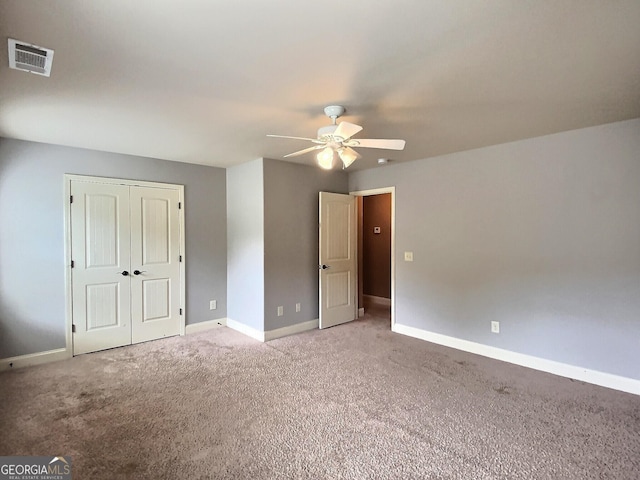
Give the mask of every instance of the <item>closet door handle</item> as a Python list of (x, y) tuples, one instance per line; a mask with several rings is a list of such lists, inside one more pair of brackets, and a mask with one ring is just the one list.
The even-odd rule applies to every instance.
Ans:
[(137, 276), (138, 275), (143, 274), (141, 273), (146, 273), (146, 271), (144, 271), (134, 270), (133, 274)]
[(129, 274), (129, 272), (125, 270), (121, 272), (117, 272), (117, 273), (122, 275), (124, 276), (128, 276)]

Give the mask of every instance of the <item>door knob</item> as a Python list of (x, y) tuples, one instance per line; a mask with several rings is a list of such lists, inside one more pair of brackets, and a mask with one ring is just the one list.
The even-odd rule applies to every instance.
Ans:
[(122, 275), (124, 276), (128, 276), (129, 274), (129, 272), (125, 270), (126, 271), (119, 272), (117, 273)]
[(142, 271), (135, 269), (137, 270), (134, 270), (133, 274), (136, 275), (136, 276), (146, 272), (147, 271)]
[(319, 268), (323, 270), (325, 270), (330, 268), (332, 267), (324, 264), (322, 265), (320, 265)]

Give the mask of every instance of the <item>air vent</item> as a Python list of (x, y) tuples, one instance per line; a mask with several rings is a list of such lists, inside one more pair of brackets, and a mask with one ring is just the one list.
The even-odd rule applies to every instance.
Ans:
[(49, 77), (50, 75), (54, 51), (24, 42), (19, 41), (12, 39), (8, 39), (9, 65), (10, 68), (29, 72)]

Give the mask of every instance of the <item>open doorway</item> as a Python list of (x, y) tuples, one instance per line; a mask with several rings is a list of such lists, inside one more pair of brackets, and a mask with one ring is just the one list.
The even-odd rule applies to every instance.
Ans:
[(394, 288), (394, 187), (351, 193), (357, 196), (358, 233), (358, 316), (368, 315), (385, 321), (392, 327), (395, 315), (393, 306)]

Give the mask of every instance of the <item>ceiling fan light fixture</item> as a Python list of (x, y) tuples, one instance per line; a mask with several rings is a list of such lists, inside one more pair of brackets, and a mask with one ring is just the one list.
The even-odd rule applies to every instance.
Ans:
[(349, 149), (342, 148), (338, 150), (338, 154), (343, 163), (343, 168), (345, 169), (349, 167), (358, 157), (358, 156), (354, 151)]
[(317, 133), (317, 138), (310, 138), (269, 134), (266, 136), (309, 141), (316, 145), (285, 155), (285, 158), (298, 156), (317, 150), (316, 159), (319, 166), (324, 169), (331, 169), (335, 162), (336, 152), (343, 163), (343, 168), (347, 168), (356, 160), (360, 158), (360, 154), (352, 148), (369, 148), (380, 149), (403, 150), (405, 146), (405, 141), (400, 139), (371, 139), (351, 138), (363, 130), (362, 126), (343, 121), (337, 124), (337, 119), (346, 112), (344, 107), (334, 105), (325, 107), (324, 112), (332, 120), (332, 124), (320, 128)]
[(318, 163), (321, 168), (329, 170), (333, 167), (334, 159), (334, 150), (330, 147), (326, 147), (319, 152), (316, 157)]

